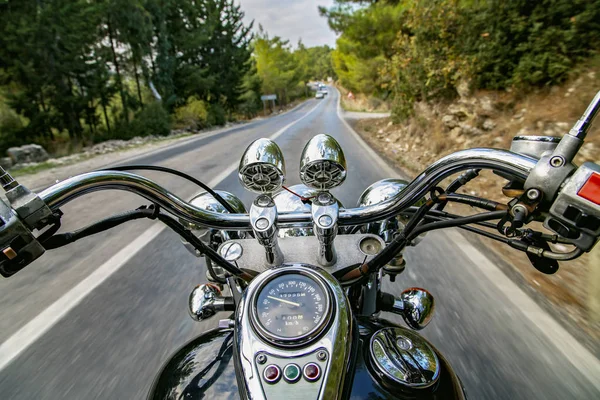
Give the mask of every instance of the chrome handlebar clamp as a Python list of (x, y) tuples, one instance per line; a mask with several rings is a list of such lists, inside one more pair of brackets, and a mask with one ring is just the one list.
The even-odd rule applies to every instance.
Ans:
[(339, 206), (337, 201), (329, 192), (321, 192), (313, 199), (312, 204), (311, 211), (313, 222), (313, 228), (316, 236), (319, 242), (319, 249), (318, 258), (320, 266), (328, 267), (333, 266), (337, 260), (337, 255), (334, 245), (334, 241), (337, 234), (338, 228)]
[(250, 212), (250, 217), (251, 225), (257, 240), (265, 249), (266, 260), (268, 264), (274, 266), (281, 265), (284, 260), (283, 255), (277, 241), (277, 235), (278, 231), (277, 224), (277, 208), (272, 198), (267, 195), (261, 195), (256, 198), (251, 207)]

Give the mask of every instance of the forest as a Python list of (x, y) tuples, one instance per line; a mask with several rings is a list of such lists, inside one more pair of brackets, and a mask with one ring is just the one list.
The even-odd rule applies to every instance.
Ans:
[(277, 94), (279, 107), (307, 95), (306, 82), (334, 76), (331, 60), (331, 48), (325, 46), (308, 48), (300, 42), (293, 45), (278, 36), (272, 37), (263, 29), (244, 22), (244, 12), (234, 0), (2, 0), (0, 4), (0, 153), (13, 146), (34, 142), (42, 144), (52, 153), (67, 153), (84, 145), (111, 139), (128, 139), (136, 136), (167, 135), (174, 126), (200, 129), (254, 116), (262, 110), (261, 94)]
[(382, 99), (392, 104), (392, 116), (398, 122), (412, 116), (416, 101), (441, 101), (455, 97), (461, 88), (491, 90), (510, 90), (521, 93), (550, 87), (566, 80), (579, 63), (597, 56), (600, 45), (600, 1), (594, 0), (336, 0), (333, 7), (320, 7), (320, 14), (327, 18), (330, 27), (339, 34), (332, 56), (333, 67), (341, 85), (349, 90)]

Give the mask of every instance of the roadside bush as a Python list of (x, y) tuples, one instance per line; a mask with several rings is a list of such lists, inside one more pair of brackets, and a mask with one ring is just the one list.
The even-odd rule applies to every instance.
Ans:
[(600, 47), (600, 3), (586, 0), (544, 0), (538, 1), (516, 0), (506, 1), (493, 0), (480, 3), (478, 6), (463, 9), (463, 13), (467, 15), (469, 23), (468, 36), (463, 40), (464, 46), (463, 52), (472, 54), (476, 60), (476, 77), (479, 88), (500, 89), (511, 86), (525, 87), (551, 85), (563, 82), (569, 72), (577, 62), (590, 55)]
[(145, 108), (136, 114), (134, 119), (127, 124), (121, 122), (114, 130), (114, 138), (127, 140), (137, 136), (148, 136), (152, 135), (159, 136), (165, 136), (169, 134), (171, 130), (171, 123), (169, 115), (159, 102), (155, 102), (146, 105)]
[(417, 2), (404, 13), (406, 30), (411, 33), (399, 33), (394, 44), (394, 54), (381, 72), (390, 78), (393, 94), (392, 111), (397, 120), (405, 119), (412, 114), (415, 102), (456, 96), (455, 88), (459, 81), (471, 75), (473, 62), (472, 57), (462, 52), (463, 39), (465, 35), (466, 17), (456, 1), (433, 0), (428, 2)]
[(238, 110), (244, 117), (248, 119), (252, 118), (257, 115), (257, 113), (261, 111), (263, 107), (260, 98), (260, 94), (256, 92), (252, 91), (246, 91), (241, 97), (241, 102), (239, 106), (238, 105)]
[(187, 99), (186, 105), (180, 107), (175, 110), (175, 119), (177, 127), (193, 128), (198, 129), (205, 127), (207, 125), (208, 113), (206, 103), (194, 96)]
[(2, 155), (10, 147), (24, 144), (19, 134), (23, 129), (23, 124), (20, 117), (11, 109), (7, 107), (0, 107), (0, 151)]
[(435, 0), (426, 2), (418, 1), (405, 13), (410, 34), (399, 34), (395, 47), (395, 54), (391, 59), (387, 70), (395, 79), (394, 113), (397, 119), (403, 119), (410, 115), (415, 101), (437, 99), (455, 96), (457, 83), (462, 79), (473, 80), (477, 88), (500, 89), (516, 86), (526, 90), (531, 87), (558, 84), (565, 80), (576, 62), (592, 54), (600, 39), (600, 3), (581, 0), (546, 0), (534, 2), (523, 0), (505, 1), (493, 0), (482, 2), (469, 3)]
[(207, 121), (209, 126), (220, 126), (226, 124), (226, 113), (223, 107), (219, 104), (210, 104), (209, 107)]

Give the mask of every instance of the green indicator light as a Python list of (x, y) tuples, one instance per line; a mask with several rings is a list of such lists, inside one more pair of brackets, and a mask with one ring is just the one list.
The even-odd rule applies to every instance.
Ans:
[(285, 367), (284, 371), (284, 375), (285, 379), (289, 382), (293, 382), (299, 379), (300, 375), (300, 369), (297, 365), (293, 364), (290, 364)]

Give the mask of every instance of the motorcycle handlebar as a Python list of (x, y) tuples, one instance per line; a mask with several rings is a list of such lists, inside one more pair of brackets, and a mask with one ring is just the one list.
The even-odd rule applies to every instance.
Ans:
[[(534, 158), (504, 150), (483, 148), (477, 148), (455, 152), (442, 158), (431, 165), (411, 182), (404, 190), (395, 197), (388, 200), (371, 206), (340, 210), (338, 222), (342, 226), (359, 225), (385, 219), (398, 214), (414, 204), (445, 178), (466, 169), (488, 169), (504, 173), (524, 181), (538, 161)], [(160, 206), (171, 214), (193, 223), (212, 228), (230, 230), (251, 230), (249, 214), (228, 214), (211, 212), (195, 207), (151, 180), (135, 174), (117, 171), (96, 171), (75, 176), (48, 188), (38, 195), (52, 209), (56, 209), (78, 197), (94, 191), (110, 189), (126, 190), (135, 193)], [(279, 213), (277, 225), (281, 227), (307, 224), (312, 222), (311, 213)]]

